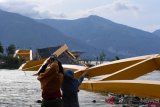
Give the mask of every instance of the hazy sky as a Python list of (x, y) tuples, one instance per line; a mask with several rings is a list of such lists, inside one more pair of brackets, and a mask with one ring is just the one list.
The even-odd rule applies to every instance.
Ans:
[(152, 32), (153, 31), (157, 29), (160, 29), (160, 16), (159, 12), (160, 8), (160, 0), (0, 0), (0, 9), (7, 11), (19, 13), (34, 18), (57, 18), (70, 19), (74, 19), (82, 17), (85, 17), (89, 15), (98, 15), (106, 18), (115, 22), (134, 27), (148, 31)]

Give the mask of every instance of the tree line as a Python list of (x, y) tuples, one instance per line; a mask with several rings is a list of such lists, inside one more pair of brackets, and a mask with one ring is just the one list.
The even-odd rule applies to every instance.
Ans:
[[(15, 52), (16, 48), (14, 44), (10, 44), (12, 45), (9, 45), (6, 49), (7, 56), (13, 56)], [(5, 50), (2, 44), (1, 43), (0, 41), (0, 54), (3, 55), (4, 55)]]
[(115, 57), (111, 59), (110, 57), (110, 59), (108, 58), (107, 60), (106, 55), (104, 52), (105, 51), (101, 51), (97, 57), (95, 58), (97, 59), (82, 59), (82, 61), (80, 61), (91, 67), (92, 66), (101, 64), (108, 61), (108, 62), (118, 60), (119, 60), (121, 59), (117, 56), (115, 56)]
[(16, 57), (14, 57), (14, 54), (16, 50), (16, 46), (14, 44), (10, 44), (8, 47), (4, 48), (4, 47), (1, 43), (0, 41), (0, 69), (18, 69), (21, 64), (24, 63), (24, 59), (20, 59)]

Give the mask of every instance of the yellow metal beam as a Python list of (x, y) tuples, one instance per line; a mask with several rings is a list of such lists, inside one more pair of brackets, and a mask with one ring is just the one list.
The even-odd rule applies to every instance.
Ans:
[(160, 91), (159, 93), (160, 87), (160, 81), (149, 81), (133, 80), (114, 80), (110, 81), (85, 81), (81, 84), (80, 88), (86, 90), (102, 92), (111, 92), (119, 94), (123, 94), (137, 96), (147, 98), (160, 98)]
[(87, 68), (88, 67), (77, 65), (65, 64), (62, 65), (64, 69), (64, 71), (68, 69), (75, 71), (79, 70), (83, 70)]
[[(73, 55), (75, 54), (71, 54), (73, 53), (68, 50), (65, 52), (70, 55), (68, 56), (71, 56), (71, 58), (80, 63), (79, 61), (79, 59), (78, 59)], [(87, 67), (87, 65), (83, 63), (81, 63), (83, 66)]]
[(74, 59), (76, 59), (76, 58), (69, 50), (65, 51)]
[(57, 57), (67, 50), (68, 50), (68, 46), (65, 44), (62, 46), (53, 53), (53, 55), (56, 55)]
[(32, 50), (16, 50), (15, 55), (14, 53), (14, 57), (22, 58), (26, 60), (27, 61), (32, 60)]
[(131, 80), (143, 75), (147, 73), (151, 72), (155, 70), (159, 70), (159, 66), (157, 64), (155, 59), (159, 59), (160, 58), (155, 58), (158, 56), (153, 56), (147, 59), (137, 63), (125, 68), (113, 73), (110, 75), (102, 78), (101, 80), (104, 80), (102, 81), (107, 80)]
[[(61, 55), (61, 54), (67, 50), (68, 50), (68, 48), (66, 44), (65, 44), (62, 46), (53, 53), (52, 55), (56, 55), (57, 57)], [(42, 65), (44, 65), (49, 58), (47, 58), (42, 64), (39, 68), (38, 71), (41, 69)]]
[[(45, 63), (47, 59), (43, 59), (39, 60), (33, 60), (29, 61), (22, 65), (19, 69), (25, 71), (35, 71), (39, 70), (43, 63), (44, 64)], [(68, 48), (66, 44), (65, 44), (62, 46), (53, 53), (53, 55), (56, 55), (57, 57), (67, 50), (68, 50)], [(27, 51), (22, 51), (25, 52)]]
[(39, 60), (34, 60), (28, 61), (24, 64), (20, 66), (19, 70), (28, 71), (37, 71), (41, 66), (46, 59), (43, 59)]
[(30, 57), (30, 53), (17, 53), (16, 56), (19, 57)]
[(102, 75), (111, 74), (120, 70), (127, 67), (137, 63), (151, 57), (155, 55), (158, 55), (156, 54), (152, 55), (149, 55), (136, 57), (124, 59), (115, 61), (109, 62), (102, 64), (101, 64), (97, 66), (95, 66), (85, 70), (82, 70), (75, 72), (74, 76), (76, 77), (74, 78), (78, 78), (83, 72), (88, 72), (89, 78), (91, 77), (98, 76)]
[(16, 53), (29, 53), (31, 51), (29, 50), (20, 50)]

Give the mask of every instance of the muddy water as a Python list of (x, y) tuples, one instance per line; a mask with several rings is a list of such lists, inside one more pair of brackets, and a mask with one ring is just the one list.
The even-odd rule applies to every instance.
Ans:
[[(23, 71), (13, 70), (0, 70), (0, 107), (40, 107), (40, 104), (35, 101), (40, 100), (41, 100), (41, 94), (40, 85), (35, 76), (33, 76), (31, 75), (35, 73), (33, 72), (28, 72), (24, 73)], [(109, 105), (103, 101), (107, 97), (99, 93), (95, 93), (82, 90), (79, 92), (79, 96), (80, 106), (83, 107), (114, 107), (111, 105)], [(147, 80), (160, 80), (160, 73), (157, 71), (154, 72), (149, 74), (148, 74), (137, 79), (142, 80), (140, 79)], [(91, 102), (96, 99), (96, 103)], [(116, 106), (119, 107), (121, 106)]]

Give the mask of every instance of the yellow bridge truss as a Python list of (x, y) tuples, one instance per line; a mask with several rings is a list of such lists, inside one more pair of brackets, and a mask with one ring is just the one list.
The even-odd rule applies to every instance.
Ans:
[[(91, 80), (85, 81), (81, 84), (80, 88), (83, 89), (92, 91), (107, 92), (116, 92), (114, 93), (133, 95), (141, 97), (154, 98), (160, 98), (160, 81), (134, 80), (135, 79), (143, 75), (153, 71), (156, 70), (160, 70), (160, 56), (159, 54), (155, 54), (153, 55), (149, 55), (136, 57), (119, 60), (105, 63), (89, 68), (83, 66), (71, 65), (64, 65), (62, 66), (66, 69), (71, 69), (75, 71), (74, 74), (76, 79), (77, 78), (84, 72), (88, 72), (88, 78), (90, 78), (98, 76), (103, 76), (99, 79), (95, 80)], [(39, 70), (39, 69), (46, 60), (47, 59), (40, 59), (42, 60), (37, 60), (35, 61), (31, 60), (22, 65), (19, 69), (25, 71), (35, 71)], [(68, 47), (66, 46), (62, 46), (61, 48), (54, 53), (58, 56), (62, 53), (68, 49)]]

